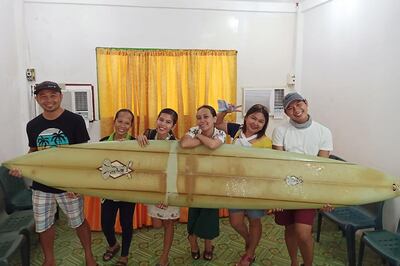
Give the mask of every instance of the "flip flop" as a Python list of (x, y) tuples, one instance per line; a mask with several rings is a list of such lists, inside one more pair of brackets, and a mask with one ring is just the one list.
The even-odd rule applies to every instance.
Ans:
[(248, 266), (252, 265), (255, 261), (255, 256), (253, 257), (251, 257), (245, 254), (245, 255), (242, 256), (239, 262), (235, 264), (236, 266), (241, 265), (248, 265)]

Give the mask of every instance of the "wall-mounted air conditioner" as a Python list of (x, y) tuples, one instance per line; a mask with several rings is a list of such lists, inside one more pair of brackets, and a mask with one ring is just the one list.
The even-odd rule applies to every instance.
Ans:
[[(63, 99), (61, 105), (63, 108), (75, 113), (81, 115), (85, 121), (87, 128), (89, 128), (89, 122), (94, 121), (95, 113), (94, 115), (93, 96), (93, 85), (89, 84), (59, 84), (62, 89)], [(38, 115), (44, 110), (40, 107), (35, 100), (36, 106), (36, 115)]]

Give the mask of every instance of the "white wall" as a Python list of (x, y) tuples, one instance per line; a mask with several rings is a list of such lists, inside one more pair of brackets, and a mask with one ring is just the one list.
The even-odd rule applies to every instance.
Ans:
[(0, 2), (0, 34), (1, 38), (0, 45), (0, 120), (1, 129), (0, 146), (0, 162), (27, 152), (28, 148), (25, 132), (25, 127), (26, 123), (29, 119), (29, 109), (28, 100), (29, 92), (27, 84), (25, 81), (25, 63), (26, 51), (24, 38), (23, 15), (23, 4), (22, 0), (4, 0)]
[(27, 33), (29, 41), (30, 65), (36, 68), (39, 80), (52, 80), (71, 83), (91, 83), (96, 85), (96, 70), (95, 47), (156, 48), (187, 49), (238, 49), (238, 102), (241, 101), (242, 87), (284, 87), (286, 83), (286, 74), (293, 71), (294, 32), (296, 20), (295, 3), (259, 3), (235, 1), (190, 1), (127, 1), (109, 1), (94, 0), (90, 1), (25, 1)]
[[(36, 68), (38, 81), (49, 80), (72, 83), (96, 83), (95, 47), (134, 47), (228, 49), (238, 49), (238, 102), (241, 101), (241, 87), (286, 87), (286, 74), (293, 71), (296, 18), (294, 4), (230, 1), (195, 0), (190, 1), (124, 0), (78, 0), (60, 1), (6, 0), (0, 2), (0, 62), (8, 62), (0, 65), (0, 86), (2, 95), (0, 99), (1, 139), (0, 161), (26, 152), (25, 124), (29, 119), (29, 84), (25, 83), (24, 74), (26, 66)], [(318, 6), (299, 14), (299, 42), (296, 67), (302, 92), (310, 99), (312, 117), (331, 128), (334, 137), (335, 153), (350, 161), (373, 167), (396, 176), (400, 176), (400, 165), (396, 161), (400, 143), (396, 138), (400, 132), (400, 126), (395, 117), (396, 106), (400, 93), (397, 81), (400, 53), (399, 19), (400, 2), (396, 0), (334, 0), (330, 1), (309, 0)], [(398, 215), (400, 211), (392, 202), (387, 205), (388, 213)], [(273, 120), (269, 132), (277, 124)]]
[[(400, 31), (398, 27), (400, 23), (400, 0), (334, 0), (304, 12), (302, 72), (301, 90), (309, 100), (312, 117), (328, 126), (333, 131), (334, 145), (334, 154), (342, 157), (349, 161), (362, 164), (388, 173), (400, 177), (400, 165), (398, 161), (400, 146), (400, 125), (397, 115), (400, 96), (399, 73), (400, 67)], [(391, 200), (386, 206), (386, 226), (392, 229), (397, 221), (393, 218), (400, 216), (400, 199), (395, 203)]]

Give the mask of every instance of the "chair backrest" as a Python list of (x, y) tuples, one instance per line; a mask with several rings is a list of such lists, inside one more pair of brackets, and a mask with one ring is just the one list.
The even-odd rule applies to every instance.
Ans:
[(6, 207), (5, 196), (4, 191), (2, 187), (0, 187), (0, 221), (4, 213), (5, 215), (6, 213)]
[(376, 227), (377, 230), (381, 230), (383, 227), (383, 221), (382, 223), (383, 217), (383, 211), (384, 201), (379, 201), (381, 202), (376, 202), (358, 206), (358, 208), (374, 217), (375, 217), (375, 221)]
[[(368, 213), (370, 216), (375, 217), (376, 230), (377, 228), (378, 230), (383, 228), (382, 217), (383, 219), (383, 209), (384, 201), (380, 201), (382, 202), (378, 202), (357, 206), (356, 207), (362, 211)], [(331, 159), (347, 162), (343, 159), (342, 158), (332, 154), (328, 157)]]
[(9, 175), (9, 171), (6, 167), (0, 166), (0, 185), (2, 188), (5, 195), (5, 198), (10, 198), (20, 191), (26, 189), (26, 187), (25, 183), (23, 179), (14, 177)]

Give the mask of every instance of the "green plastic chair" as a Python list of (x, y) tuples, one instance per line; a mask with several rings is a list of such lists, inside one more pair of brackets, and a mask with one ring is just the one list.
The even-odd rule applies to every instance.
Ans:
[(364, 232), (361, 238), (360, 244), (358, 265), (362, 266), (363, 257), (365, 248), (365, 244), (366, 245), (371, 248), (374, 252), (378, 254), (387, 261), (389, 265), (393, 265), (400, 266), (400, 218), (397, 228), (397, 233), (392, 232), (385, 230), (370, 231)]
[(27, 210), (15, 211), (9, 215), (6, 211), (5, 208), (4, 196), (4, 192), (0, 188), (0, 234), (3, 234), (11, 232), (16, 232), (22, 234), (26, 237), (26, 241), (30, 244), (30, 236), (34, 231), (34, 216), (32, 210)]
[(30, 247), (29, 243), (24, 235), (17, 232), (10, 232), (6, 233), (0, 233), (0, 266), (10, 265), (10, 261), (16, 252), (20, 249), (20, 257), (21, 257), (20, 261), (22, 266), (30, 266)]
[[(356, 206), (337, 208), (331, 212), (318, 211), (317, 224), (316, 241), (319, 243), (323, 217), (327, 218), (338, 226), (346, 240), (347, 256), (347, 265), (352, 266), (356, 266), (356, 239), (355, 235), (356, 231), (360, 229), (373, 228), (377, 230), (382, 228), (382, 215), (384, 202), (378, 202), (374, 203)], [(330, 158), (335, 160), (346, 161), (341, 158), (331, 154)]]
[(3, 190), (5, 197), (4, 195), (6, 206), (6, 212), (11, 213), (17, 210), (27, 210), (32, 209), (32, 191), (28, 188), (27, 188), (23, 179), (18, 178), (8, 175), (9, 170), (1, 165), (0, 167), (0, 185)]

